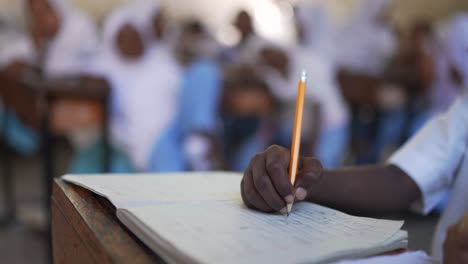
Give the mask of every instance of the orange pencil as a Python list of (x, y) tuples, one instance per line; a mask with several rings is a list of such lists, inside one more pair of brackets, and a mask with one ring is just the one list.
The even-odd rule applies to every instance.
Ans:
[[(301, 139), (302, 126), (304, 105), (304, 101), (306, 85), (306, 80), (307, 78), (305, 70), (302, 70), (301, 78), (298, 85), (298, 93), (296, 103), (294, 126), (291, 148), (289, 168), (289, 177), (292, 185), (294, 188), (298, 168), (298, 164), (299, 160)], [(287, 213), (288, 217), (293, 205), (293, 202), (287, 205)]]

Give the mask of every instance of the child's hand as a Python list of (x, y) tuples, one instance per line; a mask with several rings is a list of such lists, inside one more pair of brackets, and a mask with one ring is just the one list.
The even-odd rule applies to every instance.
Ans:
[(275, 145), (270, 147), (265, 151), (254, 156), (244, 174), (241, 184), (241, 192), (244, 203), (250, 208), (259, 210), (265, 212), (280, 212), (284, 214), (287, 212), (286, 204), (292, 202), (296, 199), (303, 200), (307, 198), (309, 188), (321, 177), (323, 168), (320, 162), (313, 158), (301, 158), (299, 164), (299, 170), (294, 190), (289, 178), (288, 173), (290, 154), (288, 149)]
[(448, 229), (447, 233), (447, 237), (444, 243), (444, 264), (468, 263), (468, 214), (466, 214), (457, 224), (453, 225)]

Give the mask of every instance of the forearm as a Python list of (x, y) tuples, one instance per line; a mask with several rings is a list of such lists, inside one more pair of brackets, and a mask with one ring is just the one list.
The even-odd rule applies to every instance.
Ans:
[(405, 173), (397, 167), (390, 165), (377, 165), (373, 166), (346, 168), (335, 170), (327, 170), (323, 172), (322, 179), (311, 187), (308, 191), (308, 195), (307, 200), (318, 203), (345, 211), (362, 214), (383, 214), (398, 213), (407, 210), (411, 203), (421, 196), (419, 189), (413, 180)]

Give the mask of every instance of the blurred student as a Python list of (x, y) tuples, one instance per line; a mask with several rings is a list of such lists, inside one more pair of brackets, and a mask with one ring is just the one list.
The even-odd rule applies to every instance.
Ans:
[(134, 0), (125, 5), (129, 9), (136, 15), (140, 16), (142, 20), (146, 21), (141, 29), (142, 39), (149, 49), (159, 50), (161, 52), (173, 53), (177, 34), (177, 29), (169, 17), (165, 6), (158, 1), (148, 0)]
[(462, 11), (449, 19), (448, 23), (443, 25), (437, 29), (436, 34), (437, 40), (437, 44), (435, 52), (435, 79), (430, 91), (430, 114), (432, 115), (446, 111), (446, 110), (467, 84), (468, 74), (468, 62), (460, 59), (463, 52), (462, 48), (468, 37), (468, 28), (466, 24), (468, 20), (468, 13)]
[(68, 1), (60, 0), (26, 0), (28, 13), (30, 19), (29, 24), (31, 34), (31, 38), (36, 55), (35, 62), (39, 64), (42, 70), (47, 77), (54, 77), (75, 76), (86, 73), (88, 68), (95, 58), (98, 48), (98, 38), (97, 27), (89, 16), (80, 10), (73, 7)]
[[(299, 6), (296, 18), (296, 24), (298, 35), (298, 45), (291, 50), (290, 54), (291, 62), (290, 70), (291, 74), (289, 84), (292, 88), (293, 83), (298, 81), (294, 77), (293, 73), (297, 74), (303, 69), (307, 70), (309, 86), (306, 93), (310, 103), (315, 106), (311, 109), (316, 112), (311, 114), (315, 128), (316, 139), (310, 147), (312, 151), (322, 162), (326, 168), (333, 168), (340, 165), (348, 146), (350, 118), (349, 112), (338, 85), (336, 77), (337, 72), (335, 60), (335, 51), (332, 44), (332, 40), (333, 34), (328, 24), (325, 11), (320, 5), (313, 8), (306, 6)], [(294, 95), (290, 97), (293, 99)]]
[(255, 59), (256, 53), (258, 48), (266, 41), (256, 33), (255, 30), (252, 16), (245, 10), (242, 10), (238, 12), (233, 21), (233, 25), (239, 33), (240, 37), (238, 43), (233, 47), (231, 47), (221, 52), (221, 61), (227, 64), (253, 64)]
[[(219, 124), (218, 108), (222, 84), (222, 79), (220, 67), (214, 59), (219, 47), (201, 22), (194, 20), (183, 23), (179, 31), (179, 36), (175, 45), (175, 53), (182, 68), (182, 79), (176, 118), (169, 129), (163, 134), (162, 138), (153, 150), (151, 161), (151, 171), (194, 170), (212, 170), (220, 167), (219, 151)], [(181, 167), (171, 167), (167, 164), (172, 164), (174, 157), (168, 154), (168, 149), (182, 160)]]
[[(28, 29), (7, 32), (8, 41), (2, 47), (0, 51), (0, 67), (3, 73), (10, 78), (21, 78), (26, 73), (37, 70), (43, 73), (44, 77), (49, 78), (80, 76), (86, 73), (96, 54), (98, 43), (97, 30), (91, 19), (83, 12), (75, 8), (66, 1), (58, 0), (23, 0), (25, 12), (28, 19)], [(8, 110), (5, 118), (7, 142), (17, 151), (24, 154), (32, 154), (38, 149), (39, 143), (37, 132), (32, 128), (20, 121), (13, 110)]]
[(295, 16), (296, 32), (299, 44), (299, 46), (312, 50), (334, 63), (337, 55), (337, 45), (334, 41), (336, 37), (336, 31), (332, 24), (328, 13), (324, 6), (319, 3), (309, 4), (302, 3), (295, 8)]
[[(142, 15), (141, 10), (130, 4), (121, 7), (114, 11), (106, 20), (104, 24), (102, 48), (100, 54), (99, 64), (95, 67), (95, 71), (105, 77), (111, 86), (111, 113), (110, 124), (113, 144), (115, 148), (127, 155), (130, 162), (121, 155), (120, 164), (116, 164), (122, 172), (134, 169), (138, 171), (148, 171), (150, 167), (150, 158), (153, 147), (163, 134), (175, 117), (178, 100), (178, 96), (180, 84), (180, 69), (172, 55), (166, 52), (162, 52), (156, 45), (149, 45), (145, 38), (147, 26), (149, 22), (149, 16)], [(78, 163), (82, 164), (91, 160), (82, 160)]]
[(223, 139), (224, 154), (226, 166), (229, 170), (242, 171), (248, 164), (251, 156), (265, 148), (273, 142), (277, 132), (277, 121), (275, 117), (277, 105), (277, 101), (273, 95), (269, 86), (260, 76), (253, 66), (249, 65), (234, 65), (226, 70), (226, 77), (220, 105), (220, 110), (223, 122), (224, 140)]
[[(434, 38), (431, 24), (426, 21), (420, 21), (413, 25), (409, 33), (400, 46), (400, 50), (396, 57), (389, 63), (384, 72), (384, 76), (385, 82), (390, 85), (380, 88), (381, 105), (378, 114), (376, 139), (371, 153), (379, 160), (384, 159), (389, 149), (393, 150), (399, 146), (420, 128), (421, 128), (428, 118), (430, 89), (433, 85), (434, 79), (434, 55), (435, 51)], [(393, 100), (392, 97), (399, 98), (399, 100)], [(393, 101), (394, 103), (384, 103)]]
[(273, 93), (280, 103), (280, 120), (283, 125), (280, 131), (276, 141), (283, 146), (289, 146), (292, 133), (294, 111), (297, 92), (296, 88), (300, 72), (304, 69), (307, 71), (309, 87), (306, 91), (306, 104), (307, 112), (305, 116), (303, 133), (305, 134), (303, 150), (307, 153), (320, 157), (325, 167), (330, 168), (337, 167), (341, 162), (346, 149), (349, 135), (349, 115), (348, 110), (339, 91), (335, 77), (335, 71), (332, 61), (305, 45), (302, 38), (299, 45), (291, 50), (288, 55), (283, 48), (269, 44), (259, 50), (259, 59), (266, 79)]
[(351, 19), (343, 29), (339, 32), (335, 41), (344, 45), (338, 48), (336, 58), (338, 63), (341, 68), (354, 73), (366, 74), (376, 76), (382, 74), (388, 62), (395, 54), (397, 50), (397, 38), (389, 23), (388, 13), (391, 0), (366, 0), (361, 3), (357, 13)]
[[(15, 23), (4, 21), (1, 28), (0, 37), (0, 73), (4, 77), (14, 79), (21, 75), (28, 67), (28, 65), (34, 56), (33, 48), (27, 36), (24, 28)], [(21, 121), (16, 112), (11, 109), (7, 108), (3, 105), (0, 105), (0, 124), (1, 134), (5, 143), (16, 152), (22, 155), (30, 155), (37, 152), (39, 145), (39, 136), (35, 129), (27, 125)]]

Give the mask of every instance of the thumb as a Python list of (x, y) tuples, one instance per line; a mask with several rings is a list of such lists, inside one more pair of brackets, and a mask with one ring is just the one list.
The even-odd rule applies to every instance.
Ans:
[(300, 161), (298, 175), (297, 179), (295, 186), (295, 195), (297, 200), (305, 200), (308, 194), (308, 191), (314, 183), (320, 181), (323, 171), (323, 167), (320, 161), (314, 158), (310, 157), (303, 157)]

